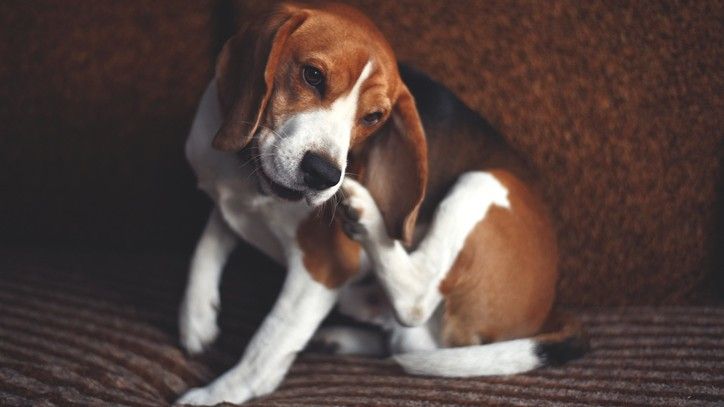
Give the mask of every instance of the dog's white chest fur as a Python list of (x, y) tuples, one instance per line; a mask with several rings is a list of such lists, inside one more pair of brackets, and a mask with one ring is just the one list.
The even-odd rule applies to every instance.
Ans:
[(234, 154), (215, 150), (211, 145), (212, 138), (221, 125), (222, 119), (215, 82), (211, 81), (204, 93), (186, 145), (186, 156), (197, 176), (199, 187), (213, 199), (224, 220), (233, 231), (246, 241), (282, 264), (285, 264), (285, 253), (291, 250), (290, 243), (294, 241), (298, 224), (313, 210), (304, 201), (288, 202), (260, 193), (254, 177), (254, 169)]

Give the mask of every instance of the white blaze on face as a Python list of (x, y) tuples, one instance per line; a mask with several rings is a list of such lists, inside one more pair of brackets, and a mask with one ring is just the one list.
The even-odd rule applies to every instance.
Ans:
[(307, 151), (320, 153), (333, 159), (342, 171), (340, 182), (332, 188), (322, 191), (311, 191), (306, 194), (307, 201), (314, 206), (320, 204), (335, 194), (343, 179), (352, 130), (355, 123), (360, 89), (362, 85), (372, 72), (373, 64), (368, 61), (349, 92), (341, 96), (327, 108), (317, 109), (296, 114), (288, 119), (272, 134), (268, 134), (260, 139), (260, 148), (261, 160), (264, 172), (276, 182), (288, 188), (307, 192), (299, 166), (302, 158)]

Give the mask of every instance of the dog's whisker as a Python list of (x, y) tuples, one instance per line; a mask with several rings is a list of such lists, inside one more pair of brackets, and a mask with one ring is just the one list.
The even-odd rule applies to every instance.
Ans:
[[(279, 133), (270, 127), (266, 126), (262, 124), (257, 124), (257, 126), (263, 129), (265, 129), (269, 131), (273, 134), (278, 137), (281, 137)], [(240, 120), (237, 122), (244, 124), (255, 125), (255, 123), (248, 121)]]
[(332, 198), (334, 202), (330, 221), (329, 226), (332, 226), (336, 213), (339, 201), (337, 196), (335, 193)]

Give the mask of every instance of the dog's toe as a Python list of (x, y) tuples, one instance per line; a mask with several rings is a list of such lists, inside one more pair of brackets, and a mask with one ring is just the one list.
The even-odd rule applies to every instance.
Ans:
[(355, 240), (359, 240), (363, 238), (367, 235), (367, 231), (365, 227), (361, 223), (349, 221), (344, 221), (342, 224), (342, 229), (347, 236)]
[(362, 212), (360, 208), (356, 208), (347, 202), (345, 202), (341, 207), (345, 218), (351, 221), (356, 222), (360, 220)]

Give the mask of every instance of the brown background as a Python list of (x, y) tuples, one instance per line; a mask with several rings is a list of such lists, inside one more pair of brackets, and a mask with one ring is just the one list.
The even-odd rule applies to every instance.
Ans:
[[(721, 195), (723, 57), (724, 2), (636, 2), (384, 1), (353, 1), (377, 22), (403, 61), (411, 62), (447, 85), (474, 109), (482, 113), (528, 156), (547, 182), (546, 195), (556, 219), (562, 255), (561, 301), (568, 304), (643, 304), (694, 301), (722, 264), (716, 260), (723, 241), (715, 239), (718, 186)], [(213, 58), (226, 34), (264, 5), (265, 1), (210, 1), (148, 2), (7, 0), (0, 3), (0, 235), (4, 244), (89, 247), (121, 251), (171, 251), (187, 257), (205, 216), (209, 202), (194, 188), (194, 180), (183, 160), (183, 143), (198, 98), (210, 75)]]

